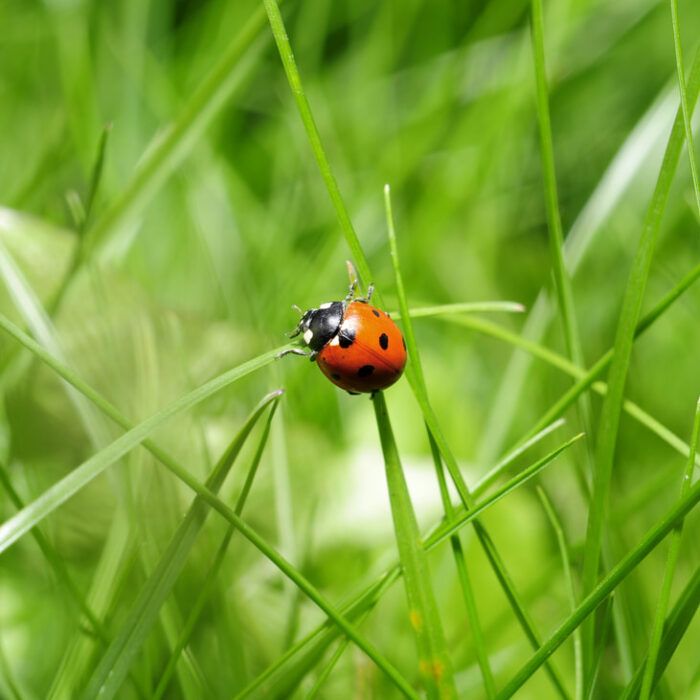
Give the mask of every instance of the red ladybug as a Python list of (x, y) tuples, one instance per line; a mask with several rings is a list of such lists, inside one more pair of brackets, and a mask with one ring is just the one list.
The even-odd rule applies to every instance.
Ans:
[(316, 360), (322, 372), (337, 386), (353, 394), (372, 392), (386, 388), (395, 383), (402, 374), (406, 361), (406, 345), (400, 330), (386, 312), (369, 305), (374, 286), (369, 286), (367, 298), (353, 298), (356, 281), (345, 300), (324, 303), (317, 309), (310, 309), (303, 313), (299, 325), (289, 334), (292, 338), (302, 333), (303, 341), (309, 350), (295, 349), (286, 350), (282, 355), (291, 353), (309, 356), (312, 361)]

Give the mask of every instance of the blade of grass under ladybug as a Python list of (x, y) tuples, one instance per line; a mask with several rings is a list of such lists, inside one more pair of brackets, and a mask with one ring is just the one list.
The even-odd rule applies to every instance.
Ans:
[[(464, 507), (468, 510), (474, 506), (474, 500), (461, 474), (456, 460), (442, 432), (429, 400), (403, 284), (392, 212), (389, 186), (385, 184), (385, 205), (389, 243), (399, 306), (404, 322), (404, 332), (409, 360), (406, 367), (406, 375), (423, 414), (424, 420), (436, 443)], [(540, 639), (529, 616), (524, 607), (501, 558), (491, 538), (482, 523), (474, 520), (474, 529), (492, 568), (524, 632), (535, 649), (540, 645)], [(553, 683), (562, 697), (569, 697), (561, 680), (552, 666), (548, 663), (547, 670)]]
[(687, 495), (675, 503), (646, 534), (639, 543), (606, 574), (590, 593), (584, 597), (570, 616), (562, 623), (513, 677), (498, 694), (497, 699), (509, 698), (532, 676), (568, 637), (617, 587), (674, 528), (680, 520), (688, 514), (700, 501), (700, 480), (689, 491)]
[[(580, 377), (582, 382), (588, 381), (590, 373), (575, 366), (562, 356), (545, 347), (525, 339), (498, 325), (486, 320), (473, 317), (455, 317), (447, 321), (479, 331), (523, 349), (564, 372), (576, 377)], [(689, 455), (689, 445), (678, 436), (632, 401), (624, 400), (623, 405), (623, 410), (675, 450), (685, 457)], [(603, 382), (595, 382), (592, 386), (593, 390), (602, 395), (606, 395), (607, 387)], [(696, 457), (696, 465), (700, 466), (700, 457)]]
[[(683, 638), (694, 617), (700, 605), (700, 567), (697, 567), (678, 598), (671, 612), (664, 623), (664, 630), (654, 670), (653, 681), (651, 687), (653, 691), (672, 657), (678, 645)], [(637, 697), (640, 691), (643, 674), (647, 665), (648, 658), (644, 658), (633, 677), (620, 696), (620, 700), (630, 700)]]
[[(408, 697), (417, 697), (410, 685), (376, 648), (346, 620), (340, 616), (311, 583), (213, 493), (208, 488), (201, 484), (159, 448), (143, 438), (161, 424), (163, 417), (170, 417), (193, 405), (244, 375), (274, 360), (280, 352), (278, 348), (235, 368), (200, 387), (149, 419), (131, 429), (115, 442), (86, 462), (91, 470), (107, 468), (106, 460), (115, 459), (114, 454), (134, 446), (140, 442), (172, 472), (237, 528), (245, 537), (319, 606), (333, 622), (341, 628), (385, 673), (401, 692)], [(0, 326), (6, 330), (91, 400), (95, 400), (97, 406), (121, 425), (130, 426), (129, 422), (110, 404), (69, 369), (60, 363), (7, 319), (0, 314)], [(12, 519), (0, 526), (0, 543), (3, 534), (13, 542), (22, 534), (21, 529), (32, 529), (46, 514), (61, 504), (40, 496), (36, 501), (21, 512), (24, 516), (19, 522)], [(79, 487), (80, 480), (69, 481), (70, 488)], [(64, 495), (64, 480), (57, 485), (61, 488), (58, 495)], [(86, 473), (80, 473), (81, 480), (93, 472)]]
[[(329, 628), (327, 621), (299, 642), (277, 661), (269, 667), (242, 692), (239, 697), (248, 697), (255, 694), (256, 690), (262, 686), (270, 689), (270, 693), (279, 696), (286, 695), (292, 682), (296, 685), (300, 678), (308, 672), (325, 649), (340, 634), (333, 628)], [(341, 611), (347, 617), (351, 619), (372, 609), (382, 595), (402, 573), (397, 563), (388, 573), (353, 598)], [(525, 469), (521, 475), (517, 475), (503, 488), (503, 492), (497, 492), (494, 502), (542, 469), (552, 462), (560, 451), (554, 451), (538, 462), (536, 472), (530, 473)], [(430, 551), (442, 541), (437, 539), (441, 524), (432, 528), (424, 538), (426, 551)], [(519, 449), (501, 462), (501, 468), (507, 468), (523, 452)], [(539, 434), (530, 447), (551, 432), (547, 430)], [(476, 512), (483, 513), (485, 501), (477, 503)], [(461, 517), (465, 512), (461, 506), (456, 512), (456, 517)]]
[[(537, 486), (537, 493), (555, 534), (562, 561), (562, 566), (567, 588), (567, 592), (572, 612), (576, 606), (576, 596), (569, 555), (569, 549), (561, 522), (546, 492), (541, 486)], [(580, 627), (573, 632), (573, 639), (575, 666), (575, 691), (574, 696), (575, 700), (583, 700), (583, 663), (581, 646)]]
[[(655, 668), (662, 636), (664, 621), (670, 598), (671, 588), (679, 555), (683, 526), (682, 520), (674, 530), (671, 536), (664, 575), (648, 652), (648, 659), (643, 677), (640, 693), (640, 700), (648, 700), (651, 694)], [(696, 406), (690, 446), (690, 452), (681, 482), (681, 497), (687, 494), (691, 484), (700, 433), (700, 399)]]
[[(99, 694), (101, 698), (112, 698), (119, 691), (135, 657), (139, 652), (146, 636), (155, 622), (166, 598), (170, 593), (185, 564), (195, 540), (209, 513), (210, 507), (201, 497), (196, 496), (184, 519), (172, 537), (168, 546), (135, 601), (128, 616), (94, 670), (83, 694), (85, 698), (95, 697)], [(264, 398), (253, 411), (221, 457), (204, 484), (213, 493), (217, 493), (224, 481), (251, 431), (264, 411), (271, 402), (278, 403), (281, 393), (274, 393)]]
[[(673, 126), (654, 191), (647, 212), (622, 302), (608, 378), (608, 391), (603, 402), (596, 445), (593, 485), (583, 556), (582, 579), (582, 591), (587, 593), (593, 590), (599, 574), (600, 557), (609, 499), (613, 464), (621, 412), (623, 407), (624, 391), (636, 328), (656, 242), (670, 189), (680, 156), (685, 137), (682, 115), (678, 113)], [(700, 49), (698, 49), (689, 80), (688, 91), (689, 102), (694, 106), (700, 89)], [(593, 618), (588, 618), (583, 629), (584, 658), (591, 655), (586, 651), (592, 649), (594, 633)]]
[(392, 516), (408, 603), (408, 613), (410, 625), (413, 629), (418, 649), (418, 669), (423, 685), (429, 698), (455, 698), (456, 692), (451, 663), (438, 611), (425, 553), (419, 534), (417, 522), (408, 490), (389, 418), (383, 393), (379, 390), (372, 398), (384, 460)]

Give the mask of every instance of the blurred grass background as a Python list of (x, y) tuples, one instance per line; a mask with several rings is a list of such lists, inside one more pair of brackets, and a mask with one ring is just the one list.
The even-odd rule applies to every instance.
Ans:
[[(102, 178), (87, 225), (85, 253), (53, 316), (56, 338), (66, 362), (136, 423), (218, 373), (281, 344), (298, 319), (290, 304), (307, 308), (345, 295), (347, 248), (308, 144), (266, 21), (243, 52), (209, 111), (200, 105), (192, 126), (154, 177), (139, 182), (139, 170), (188, 109), (207, 76), (261, 6), (255, 2), (7, 0), (0, 7), (0, 238), (3, 266), (0, 311), (26, 328), (26, 309), (8, 270), (13, 260), (35, 298), (50, 310), (80, 239), (74, 193), (85, 203), (103, 127), (111, 123)], [(421, 305), (510, 298), (532, 308), (541, 290), (551, 292), (551, 269), (539, 152), (527, 1), (453, 3), (287, 0), (281, 7), (304, 84), (339, 186), (389, 311), (396, 308), (381, 189), (390, 182), (409, 304)], [(545, 35), (556, 172), (563, 226), (578, 264), (572, 286), (587, 367), (611, 346), (628, 273), (678, 100), (669, 3), (648, 0), (545, 2)], [(344, 600), (395, 560), (395, 546), (376, 430), (369, 401), (341, 393), (301, 358), (287, 358), (231, 386), (159, 430), (155, 438), (202, 482), (259, 397), (279, 386), (286, 388), (244, 517), (334, 601)], [(192, 496), (145, 451), (136, 449), (60, 508), (42, 526), (76, 582), (113, 635), (184, 513)], [(534, 360), (519, 384), (503, 380), (515, 360), (512, 346), (440, 319), (419, 319), (415, 326), (432, 404), (470, 485), (486, 472), (572, 383), (561, 371)], [(229, 697), (241, 690), (323, 617), (241, 538), (234, 541), (188, 648), (194, 682), (176, 676), (169, 696)], [(0, 557), (0, 696), (70, 697), (81, 690), (101, 654), (33, 540), (26, 536)], [(2, 334), (0, 341), (0, 460), (24, 502), (30, 502), (121, 431), (72, 398), (57, 377)], [(700, 385), (700, 289), (692, 287), (634, 347), (626, 394), (687, 442)], [(527, 486), (498, 505), (484, 518), (542, 636), (569, 613), (556, 539), (534, 490)], [(678, 497), (684, 459), (656, 436), (626, 416), (622, 419), (611, 498), (612, 561), (619, 559)], [(616, 596), (628, 627), (628, 649), (611, 640), (603, 651), (597, 697), (615, 697), (646, 653), (666, 555), (662, 545), (628, 578)], [(686, 153), (682, 154), (647, 286), (644, 309), (649, 308), (699, 260), (700, 238)], [(502, 685), (531, 653), (469, 530), (462, 536), (497, 685)], [(442, 513), (421, 415), (404, 380), (386, 395), (422, 528)], [(483, 697), (471, 636), (446, 546), (429, 557), (459, 688), (465, 697)], [(395, 584), (362, 628), (410, 679), (416, 650), (405, 628), (405, 593)], [(576, 570), (588, 517), (571, 462), (567, 455), (541, 478), (565, 527)], [(322, 690), (322, 697), (393, 697), (394, 687), (351, 645)], [(225, 530), (220, 518), (210, 517), (173, 592), (174, 619), (185, 616)], [(659, 697), (698, 697), (700, 625), (692, 623), (658, 689)], [(132, 670), (146, 689), (156, 685), (168, 656), (168, 631), (152, 631)], [(686, 523), (675, 595), (700, 563), (697, 513)], [(684, 55), (690, 64), (700, 25), (699, 3), (679, 2)], [(573, 684), (573, 653), (570, 641), (552, 658), (567, 684)], [(554, 697), (552, 686), (541, 671), (521, 691), (522, 697)], [(561, 326), (546, 324), (542, 344), (566, 355)], [(235, 469), (222, 494), (228, 503), (240, 489), (245, 472)], [(493, 319), (520, 334), (524, 318), (502, 315)], [(0, 514), (6, 521), (16, 509), (2, 492)], [(579, 431), (577, 413), (570, 410), (567, 431)], [(302, 698), (316, 671), (295, 692)], [(67, 650), (83, 649), (69, 664)]]

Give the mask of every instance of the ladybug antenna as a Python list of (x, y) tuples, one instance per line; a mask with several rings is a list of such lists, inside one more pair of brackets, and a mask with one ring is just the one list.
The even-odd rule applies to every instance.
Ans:
[(299, 312), (300, 316), (302, 316), (304, 315), (304, 311), (298, 306), (299, 305), (293, 304), (291, 308), (292, 308)]

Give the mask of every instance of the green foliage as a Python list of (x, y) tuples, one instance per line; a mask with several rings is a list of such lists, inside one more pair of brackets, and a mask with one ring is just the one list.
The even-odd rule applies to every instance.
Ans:
[[(355, 697), (694, 697), (700, 692), (698, 667), (700, 571), (697, 464), (700, 323), (700, 194), (691, 127), (700, 85), (700, 5), (692, 0), (590, 0), (454, 3), (299, 0), (187, 2), (4, 2), (0, 43), (0, 399), (0, 697)], [(308, 361), (292, 356), (276, 361), (296, 312), (345, 295), (347, 258), (403, 328), (410, 357), (405, 379), (370, 402), (338, 391)]]

